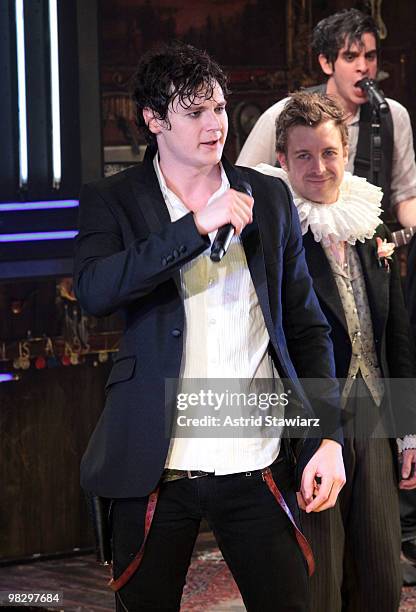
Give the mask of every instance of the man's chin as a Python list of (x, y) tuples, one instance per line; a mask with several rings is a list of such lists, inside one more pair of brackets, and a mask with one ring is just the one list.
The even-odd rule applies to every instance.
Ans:
[(213, 163), (217, 163), (221, 160), (223, 152), (223, 145), (218, 144), (217, 146), (213, 147), (201, 147), (202, 154)]
[(322, 193), (322, 191), (314, 190), (308, 190), (307, 195), (300, 196), (307, 201), (317, 204), (323, 204), (327, 205), (335, 203), (337, 201), (337, 197), (330, 194)]
[(360, 105), (366, 103), (368, 100), (367, 94), (364, 91), (357, 87), (354, 87), (353, 99), (351, 101), (355, 104)]

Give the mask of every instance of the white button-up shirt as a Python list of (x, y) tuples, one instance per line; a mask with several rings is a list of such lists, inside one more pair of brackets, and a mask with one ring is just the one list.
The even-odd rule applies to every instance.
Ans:
[[(187, 379), (217, 380), (222, 379), (243, 379), (241, 391), (248, 391), (256, 388), (255, 379), (268, 379), (262, 383), (261, 390), (267, 389), (271, 393), (281, 392), (281, 385), (268, 352), (269, 336), (247, 264), (240, 238), (235, 236), (232, 241), (225, 257), (218, 263), (211, 262), (209, 249), (182, 267), (180, 272), (183, 302), (185, 311), (185, 335), (178, 394), (187, 388)], [(219, 475), (259, 469), (270, 465), (278, 455), (280, 447), (280, 437), (265, 438), (261, 426), (253, 438), (253, 427), (250, 427), (250, 437), (241, 437), (245, 434), (240, 427), (233, 438), (206, 437), (203, 430), (198, 429), (195, 437), (175, 437), (175, 430), (180, 432), (176, 421), (165, 467), (173, 469), (209, 471)], [(156, 156), (153, 161), (155, 169), (172, 223), (190, 212), (183, 202), (167, 187)], [(226, 174), (221, 166), (221, 186), (208, 200), (207, 207), (230, 187)], [(216, 232), (209, 235), (212, 242)]]

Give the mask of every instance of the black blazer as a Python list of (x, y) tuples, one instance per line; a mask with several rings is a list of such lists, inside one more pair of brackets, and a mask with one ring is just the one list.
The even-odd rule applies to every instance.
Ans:
[[(107, 395), (105, 407), (84, 455), (81, 468), (81, 480), (84, 488), (104, 497), (144, 496), (154, 489), (163, 470), (169, 445), (175, 402), (175, 397), (165, 398), (165, 379), (179, 376), (183, 348), (184, 310), (180, 292), (180, 267), (206, 250), (210, 239), (199, 235), (191, 213), (176, 222), (171, 222), (152, 164), (154, 151), (148, 150), (143, 163), (83, 188), (80, 201), (80, 230), (76, 247), (74, 280), (78, 299), (87, 312), (100, 317), (122, 308), (126, 323), (120, 349), (106, 385)], [(224, 160), (223, 164), (232, 186), (244, 178), (251, 184), (255, 201), (254, 222), (243, 230), (242, 240), (249, 268), (270, 337), (271, 348), (279, 373), (290, 380), (294, 395), (300, 399), (309, 415), (314, 415), (296, 376), (323, 377), (329, 381), (321, 405), (316, 410), (338, 415), (339, 403), (337, 382), (333, 381), (334, 365), (328, 325), (320, 309), (305, 262), (298, 217), (284, 182), (249, 169), (237, 169)], [(298, 465), (298, 477), (320, 442), (316, 439), (304, 441)], [(341, 442), (342, 434), (338, 429), (332, 436)]]
[[(391, 242), (390, 234), (386, 226), (380, 224), (373, 238), (357, 243), (356, 247), (362, 267), (371, 315), (376, 352), (383, 377), (394, 379), (413, 379), (415, 375), (415, 364), (411, 345), (409, 323), (402, 292), (398, 263), (395, 254), (387, 267), (378, 263), (376, 236)], [(343, 308), (337, 287), (327, 258), (321, 245), (315, 241), (312, 234), (309, 230), (303, 237), (307, 263), (321, 307), (331, 327), (331, 337), (333, 342), (337, 377), (344, 380), (347, 376), (352, 353), (352, 349)], [(385, 422), (389, 425), (396, 425), (398, 434), (416, 432), (416, 422), (415, 399), (408, 392), (410, 388), (404, 380), (400, 385), (403, 397), (398, 397), (398, 384), (391, 388), (387, 383), (385, 404), (388, 414)], [(405, 423), (406, 430), (402, 431)]]

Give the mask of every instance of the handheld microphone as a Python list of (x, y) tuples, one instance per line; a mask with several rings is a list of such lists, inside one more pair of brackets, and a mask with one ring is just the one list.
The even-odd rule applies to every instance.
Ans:
[[(210, 259), (215, 262), (219, 262), (225, 254), (229, 246), (235, 232), (235, 229), (231, 223), (228, 223), (218, 229), (216, 236), (212, 244), (211, 249)], [(235, 190), (252, 196), (252, 191), (251, 186), (248, 182), (241, 180), (238, 184), (231, 188)]]
[(372, 79), (365, 77), (355, 84), (360, 87), (367, 94), (369, 103), (379, 111), (380, 113), (385, 114), (389, 113), (390, 111), (389, 107), (382, 92), (378, 88), (377, 83)]

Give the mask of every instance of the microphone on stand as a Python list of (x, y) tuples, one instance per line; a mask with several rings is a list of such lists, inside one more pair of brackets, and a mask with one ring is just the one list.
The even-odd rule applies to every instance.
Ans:
[[(231, 223), (228, 223), (218, 229), (216, 236), (212, 244), (211, 249), (210, 259), (215, 262), (220, 262), (226, 252), (235, 233), (235, 229)], [(252, 196), (252, 191), (251, 186), (248, 182), (242, 180), (236, 185), (231, 188), (247, 195)]]
[(381, 114), (386, 114), (390, 112), (390, 109), (386, 100), (383, 93), (379, 90), (376, 82), (372, 79), (365, 77), (355, 84), (362, 89), (367, 95), (369, 103), (378, 110)]

